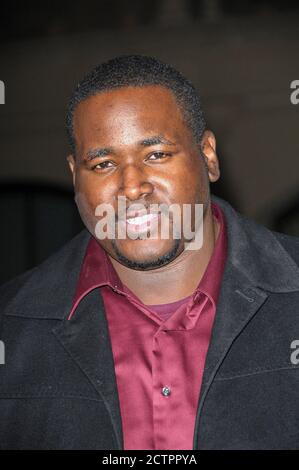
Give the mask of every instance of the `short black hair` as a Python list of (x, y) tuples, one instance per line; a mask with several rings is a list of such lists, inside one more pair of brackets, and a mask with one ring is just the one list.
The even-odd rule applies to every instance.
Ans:
[(151, 85), (157, 85), (165, 87), (172, 92), (182, 112), (183, 117), (193, 136), (195, 142), (200, 143), (206, 125), (202, 110), (200, 98), (192, 83), (173, 67), (153, 57), (138, 55), (124, 55), (112, 59), (98, 65), (89, 72), (78, 84), (70, 98), (67, 109), (66, 123), (66, 127), (68, 139), (73, 155), (77, 154), (76, 153), (75, 139), (73, 129), (73, 117), (76, 106), (81, 102), (90, 97), (106, 91), (123, 87), (141, 87)]

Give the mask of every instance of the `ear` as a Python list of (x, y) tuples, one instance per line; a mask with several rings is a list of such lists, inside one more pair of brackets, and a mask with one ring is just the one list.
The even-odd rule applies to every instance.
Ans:
[(201, 142), (201, 149), (206, 162), (207, 169), (210, 182), (214, 182), (218, 180), (220, 176), (219, 161), (216, 152), (216, 141), (215, 136), (212, 131), (206, 130), (203, 135)]
[(76, 169), (75, 170), (76, 164), (75, 159), (73, 155), (74, 154), (69, 154), (66, 158), (68, 162), (72, 175), (73, 180), (73, 184), (75, 187), (75, 183)]

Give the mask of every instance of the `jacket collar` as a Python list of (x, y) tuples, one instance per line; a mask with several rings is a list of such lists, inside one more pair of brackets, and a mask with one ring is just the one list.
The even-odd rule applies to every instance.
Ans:
[(227, 262), (230, 263), (247, 278), (250, 284), (270, 292), (291, 292), (299, 290), (299, 267), (283, 247), (275, 236), (274, 232), (237, 212), (229, 203), (218, 197), (212, 195), (211, 199), (221, 207), (224, 213), (227, 226), (228, 242), (228, 257)]
[[(211, 199), (223, 209), (227, 231), (228, 244), (226, 265), (231, 266), (236, 275), (248, 280), (248, 285), (257, 287), (272, 292), (291, 292), (299, 290), (299, 268), (271, 231), (238, 213), (229, 203), (218, 197), (212, 195)], [(48, 258), (41, 264), (25, 274), (25, 281), (9, 305), (6, 314), (34, 318), (66, 319), (70, 311), (81, 267), (87, 246), (91, 236), (87, 229), (83, 229), (79, 234), (72, 239), (57, 252)], [(23, 308), (28, 298), (35, 299), (31, 304), (31, 312)]]
[[(25, 281), (13, 299), (6, 308), (6, 315), (12, 315), (33, 318), (37, 318), (64, 319), (68, 314), (71, 308), (76, 286), (87, 245), (91, 235), (85, 228), (81, 232), (64, 245), (61, 249), (50, 256), (44, 262), (15, 279), (16, 284), (21, 283), (23, 276)], [(28, 302), (30, 298), (30, 312), (26, 306)]]

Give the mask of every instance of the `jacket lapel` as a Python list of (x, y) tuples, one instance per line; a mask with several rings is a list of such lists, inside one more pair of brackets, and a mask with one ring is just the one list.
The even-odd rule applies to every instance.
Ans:
[(219, 368), (231, 346), (234, 340), (267, 299), (268, 294), (258, 289), (253, 286), (249, 287), (248, 281), (239, 270), (229, 263), (226, 266), (220, 291), (210, 343), (206, 359), (196, 418), (193, 448), (198, 450), (198, 441), (200, 437), (200, 418), (207, 393)]
[(106, 317), (104, 313), (104, 306), (98, 287), (87, 294), (80, 302), (71, 320), (66, 320), (57, 326), (52, 330), (54, 334), (78, 366), (87, 377), (101, 397), (106, 406), (110, 416), (117, 444), (119, 449), (123, 449), (123, 441), (121, 419), (113, 356)]

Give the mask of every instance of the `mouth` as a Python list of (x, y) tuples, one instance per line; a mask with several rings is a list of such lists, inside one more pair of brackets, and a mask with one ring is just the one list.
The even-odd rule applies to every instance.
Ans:
[(154, 222), (158, 221), (159, 217), (158, 213), (154, 214), (147, 214), (140, 216), (127, 218), (126, 222), (128, 227), (135, 232), (139, 232), (138, 233), (146, 231), (147, 229), (151, 227)]
[(157, 228), (160, 217), (160, 212), (154, 213), (146, 213), (142, 212), (127, 213), (125, 218), (124, 218), (118, 222), (125, 225), (128, 233), (140, 234), (145, 233), (150, 229)]

